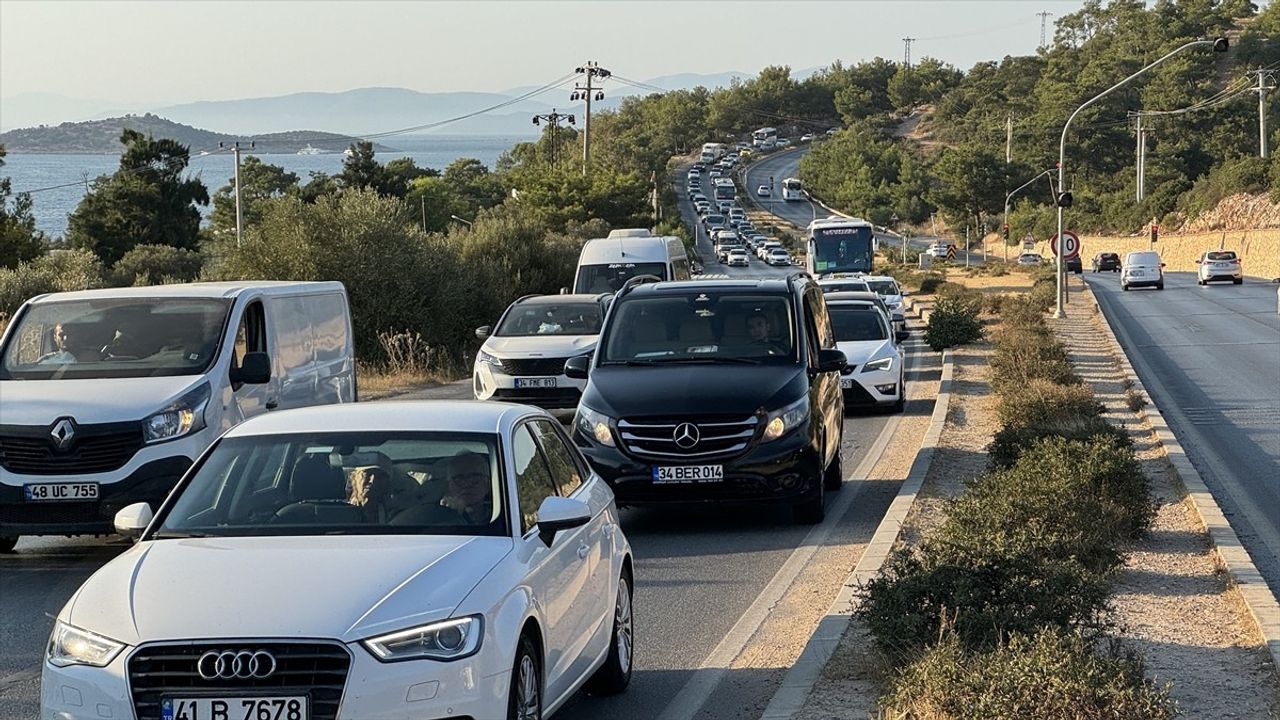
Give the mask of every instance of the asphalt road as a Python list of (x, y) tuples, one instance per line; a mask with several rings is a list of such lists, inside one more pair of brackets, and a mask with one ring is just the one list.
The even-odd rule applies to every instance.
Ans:
[(1194, 273), (1167, 273), (1165, 290), (1136, 289), (1121, 291), (1118, 273), (1084, 274), (1145, 385), (1274, 592), (1280, 597), (1280, 316), (1277, 312), (1277, 284), (1249, 277), (1243, 285), (1219, 284), (1197, 286)]
[[(795, 268), (782, 266), (770, 266), (749, 253), (749, 266), (745, 268), (722, 265), (717, 262), (712, 242), (703, 230), (702, 225), (694, 207), (688, 200), (687, 187), (687, 166), (683, 166), (677, 173), (672, 183), (678, 198), (681, 217), (687, 227), (691, 228), (695, 236), (697, 251), (704, 264), (704, 273), (727, 275), (731, 278), (755, 278), (784, 277)], [(711, 180), (704, 175), (702, 181), (702, 192), (710, 197)], [(745, 189), (738, 187), (739, 204), (743, 204), (740, 198)]]

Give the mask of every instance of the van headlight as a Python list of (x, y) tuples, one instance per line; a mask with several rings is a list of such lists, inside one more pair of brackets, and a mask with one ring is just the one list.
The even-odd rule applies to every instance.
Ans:
[(864, 364), (861, 372), (889, 371), (893, 365), (893, 357), (887, 357)]
[(72, 665), (84, 665), (96, 667), (105, 667), (124, 649), (125, 645), (100, 635), (57, 621), (50, 637), (47, 649), (47, 659), (49, 663), (58, 667), (64, 667)]
[(593, 437), (599, 444), (613, 448), (615, 444), (610, 427), (610, 417), (593, 410), (584, 405), (580, 405), (575, 420), (575, 425), (578, 430), (588, 437)]
[(806, 395), (799, 400), (783, 408), (769, 414), (763, 437), (763, 441), (767, 442), (778, 438), (799, 427), (808, 416), (809, 410), (809, 399)]
[(478, 352), (477, 361), (481, 363), (488, 364), (496, 368), (501, 368), (503, 367), (501, 359), (482, 350)]
[(189, 392), (161, 411), (142, 421), (144, 440), (149, 443), (159, 442), (178, 438), (206, 427), (204, 413), (210, 398), (210, 387), (206, 382)]
[(449, 661), (469, 657), (478, 651), (481, 643), (483, 627), (482, 618), (478, 615), (432, 623), (364, 640), (363, 644), (379, 661), (390, 662), (420, 659), (428, 659)]

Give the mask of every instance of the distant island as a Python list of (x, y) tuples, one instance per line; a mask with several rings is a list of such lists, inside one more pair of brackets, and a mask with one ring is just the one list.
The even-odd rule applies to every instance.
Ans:
[[(301, 130), (253, 136), (238, 136), (214, 132), (178, 123), (159, 116), (148, 113), (80, 122), (68, 122), (58, 125), (16, 129), (0, 134), (0, 142), (10, 154), (118, 154), (124, 149), (119, 140), (123, 128), (128, 128), (159, 138), (169, 138), (188, 146), (193, 154), (217, 149), (219, 142), (226, 144), (253, 141), (256, 153), (272, 154), (342, 152), (359, 138), (328, 132)], [(391, 147), (375, 144), (374, 149), (380, 152), (392, 151)]]

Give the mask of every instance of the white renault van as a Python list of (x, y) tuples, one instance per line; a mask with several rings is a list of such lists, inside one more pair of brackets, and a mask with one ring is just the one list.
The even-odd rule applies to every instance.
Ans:
[(1163, 271), (1164, 265), (1158, 253), (1153, 251), (1134, 251), (1126, 254), (1121, 269), (1121, 287), (1125, 291), (1135, 287), (1154, 287), (1158, 290), (1164, 290), (1164, 276)]
[(613, 230), (608, 237), (590, 240), (583, 246), (576, 272), (573, 294), (593, 294), (617, 292), (629, 278), (641, 275), (653, 275), (665, 280), (688, 280), (690, 276), (688, 256), (682, 241), (675, 236), (653, 236), (648, 230), (640, 229)]
[(10, 551), (20, 535), (111, 533), (117, 510), (143, 500), (156, 508), (196, 458), (224, 431), (250, 417), (270, 410), (355, 401), (356, 383), (351, 319), (344, 286), (336, 282), (227, 282), (94, 290), (42, 295), (20, 307), (0, 340), (0, 551)]

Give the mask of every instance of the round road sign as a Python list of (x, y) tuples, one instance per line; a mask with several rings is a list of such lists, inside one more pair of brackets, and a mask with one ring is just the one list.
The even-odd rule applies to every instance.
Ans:
[[(1074, 258), (1078, 256), (1081, 248), (1080, 238), (1070, 231), (1063, 231), (1063, 237), (1065, 238), (1064, 257), (1066, 259)], [(1055, 234), (1050, 240), (1050, 248), (1055, 255), (1059, 254), (1058, 241), (1058, 236)]]

